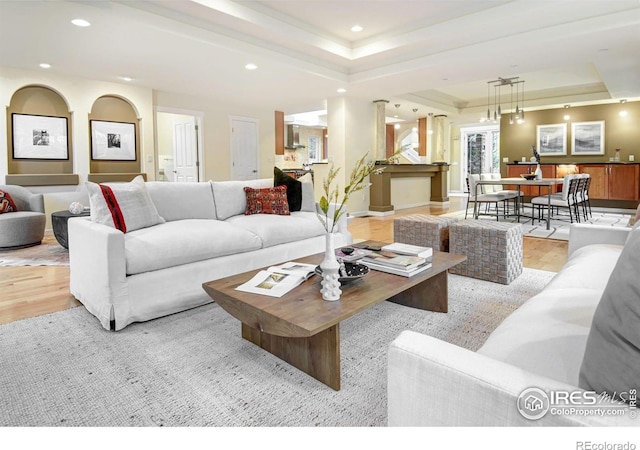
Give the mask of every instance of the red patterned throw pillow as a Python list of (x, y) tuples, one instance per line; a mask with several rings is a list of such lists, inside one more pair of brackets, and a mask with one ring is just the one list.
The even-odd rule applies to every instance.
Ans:
[(248, 187), (244, 187), (246, 196), (247, 208), (244, 215), (260, 214), (290, 215), (287, 197), (287, 187), (283, 185), (277, 187), (256, 189)]
[(6, 192), (0, 190), (0, 214), (5, 213), (18, 211), (18, 210), (11, 196)]

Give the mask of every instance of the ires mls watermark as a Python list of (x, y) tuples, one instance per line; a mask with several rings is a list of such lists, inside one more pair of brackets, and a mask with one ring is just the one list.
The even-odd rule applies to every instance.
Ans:
[[(627, 392), (615, 393), (611, 396), (605, 393), (601, 394), (591, 391), (584, 391), (580, 390), (572, 391), (555, 390), (547, 392), (537, 387), (531, 387), (522, 391), (517, 400), (517, 409), (524, 418), (531, 420), (538, 420), (549, 414), (553, 415), (604, 416), (621, 416), (627, 414), (634, 420), (637, 416), (637, 389), (631, 389)], [(613, 401), (612, 398), (622, 399), (625, 403), (618, 401)]]

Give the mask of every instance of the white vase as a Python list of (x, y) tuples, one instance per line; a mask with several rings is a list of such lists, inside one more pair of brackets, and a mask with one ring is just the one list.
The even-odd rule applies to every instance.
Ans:
[(340, 299), (341, 294), (339, 276), (340, 265), (335, 254), (334, 237), (334, 233), (326, 233), (326, 246), (324, 259), (320, 265), (322, 272), (321, 291), (323, 299), (329, 301), (335, 301)]
[(538, 162), (535, 172), (535, 176), (536, 180), (538, 180), (542, 179), (542, 173), (541, 168), (539, 163)]

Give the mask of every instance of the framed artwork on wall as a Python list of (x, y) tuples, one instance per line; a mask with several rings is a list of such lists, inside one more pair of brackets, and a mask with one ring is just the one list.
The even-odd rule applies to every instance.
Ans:
[(537, 143), (538, 153), (541, 155), (567, 155), (567, 123), (562, 123), (560, 124), (538, 125), (537, 128)]
[(137, 157), (136, 152), (136, 141), (135, 124), (130, 123), (92, 120), (90, 121), (91, 135), (91, 156), (92, 160), (131, 161), (136, 161)]
[(14, 159), (57, 160), (69, 160), (67, 117), (59, 117), (12, 113), (12, 153)]
[(590, 122), (576, 122), (572, 123), (572, 140), (571, 155), (604, 155), (604, 143), (605, 121), (592, 121)]

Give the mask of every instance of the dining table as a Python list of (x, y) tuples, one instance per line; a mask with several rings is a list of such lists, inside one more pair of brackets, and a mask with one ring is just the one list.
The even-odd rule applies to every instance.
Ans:
[[(517, 186), (517, 192), (521, 192), (521, 186), (529, 186), (548, 187), (547, 192), (547, 200), (546, 229), (550, 230), (551, 203), (552, 187), (563, 184), (565, 178), (545, 178), (529, 180), (521, 177), (512, 177), (510, 178), (491, 179), (485, 180), (479, 180), (475, 182), (474, 197), (475, 201), (474, 206), (474, 218), (478, 220), (479, 214), (476, 207), (478, 194), (478, 186), (489, 185), (504, 185)], [(516, 195), (516, 210), (517, 221), (520, 222), (521, 217), (527, 217), (533, 219), (533, 211), (531, 216), (526, 216), (521, 214), (520, 195)]]

